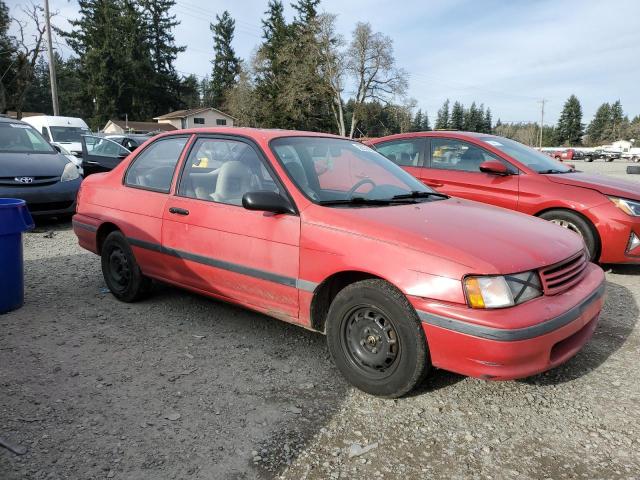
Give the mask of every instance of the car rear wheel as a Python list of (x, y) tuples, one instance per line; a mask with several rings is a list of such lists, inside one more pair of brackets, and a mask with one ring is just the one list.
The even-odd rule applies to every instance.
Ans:
[(151, 285), (151, 279), (143, 275), (136, 261), (132, 251), (123, 234), (118, 231), (114, 231), (107, 236), (103, 244), (101, 254), (101, 261), (103, 274), (106, 284), (113, 295), (118, 299), (125, 302), (133, 302), (142, 298), (150, 291)]
[(583, 239), (589, 253), (591, 261), (597, 261), (598, 247), (598, 242), (597, 235), (589, 222), (579, 215), (573, 212), (565, 210), (551, 210), (540, 215), (540, 218), (544, 219), (576, 233)]
[(427, 343), (420, 321), (414, 309), (403, 294), (384, 280), (372, 279), (354, 283), (340, 291), (330, 306), (327, 322), (327, 339), (329, 351), (336, 365), (346, 379), (357, 388), (373, 395), (390, 398), (396, 398), (409, 392), (428, 374), (431, 368)]

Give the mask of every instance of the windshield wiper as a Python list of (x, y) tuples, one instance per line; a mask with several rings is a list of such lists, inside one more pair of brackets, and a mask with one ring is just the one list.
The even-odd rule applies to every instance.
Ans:
[(369, 199), (362, 197), (353, 197), (348, 199), (340, 199), (319, 201), (318, 203), (321, 205), (389, 205), (391, 202), (391, 200), (379, 199)]
[(449, 198), (449, 196), (445, 194), (435, 192), (423, 191), (411, 191), (410, 193), (404, 194), (394, 195), (390, 200), (395, 200), (410, 199), (432, 197), (437, 197), (445, 199)]

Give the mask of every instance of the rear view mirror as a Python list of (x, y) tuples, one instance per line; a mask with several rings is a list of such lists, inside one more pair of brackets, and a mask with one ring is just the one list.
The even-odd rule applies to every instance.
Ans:
[(296, 214), (295, 210), (288, 199), (277, 193), (272, 191), (257, 191), (253, 192), (248, 192), (243, 195), (242, 202), (243, 207), (248, 210), (271, 212), (277, 214), (287, 213)]
[(503, 163), (496, 161), (486, 161), (481, 163), (479, 167), (480, 171), (485, 173), (497, 175), (508, 175), (509, 173), (507, 168)]

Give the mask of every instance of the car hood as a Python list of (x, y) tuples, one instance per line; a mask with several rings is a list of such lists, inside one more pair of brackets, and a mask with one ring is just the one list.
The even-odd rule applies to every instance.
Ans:
[(398, 206), (363, 208), (334, 208), (331, 216), (321, 216), (332, 220), (324, 226), (337, 229), (433, 255), (461, 265), (466, 273), (491, 274), (501, 274), (516, 273), (536, 269), (563, 261), (583, 249), (584, 245), (579, 236), (563, 228), (538, 218), (476, 202), (454, 198), (443, 200)]
[(608, 176), (603, 176), (576, 172), (574, 173), (544, 175), (552, 182), (561, 184), (581, 187), (595, 190), (605, 195), (611, 195), (640, 200), (640, 183), (616, 178)]
[(0, 177), (37, 176), (61, 176), (65, 165), (70, 162), (66, 157), (60, 154), (17, 153), (0, 153)]

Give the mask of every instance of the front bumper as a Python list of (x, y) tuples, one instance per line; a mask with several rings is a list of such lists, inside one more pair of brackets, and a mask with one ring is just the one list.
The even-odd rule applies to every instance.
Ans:
[(465, 375), (487, 379), (506, 380), (527, 377), (550, 369), (563, 363), (576, 354), (589, 339), (595, 330), (604, 299), (604, 273), (598, 266), (589, 263), (584, 279), (572, 288), (558, 295), (541, 297), (514, 307), (494, 310), (474, 310), (461, 305), (443, 304), (415, 297), (409, 298), (420, 316), (429, 347), (431, 359), (434, 366)]
[(611, 202), (606, 203), (590, 209), (588, 213), (595, 225), (600, 237), (601, 243), (601, 254), (599, 259), (600, 263), (625, 264), (640, 264), (640, 247), (629, 250), (629, 243), (632, 231), (640, 238), (640, 217), (635, 217), (628, 215), (621, 211)]
[(9, 198), (16, 198), (25, 200), (32, 216), (49, 216), (73, 214), (75, 211), (76, 198), (82, 179), (80, 178), (64, 182), (58, 182), (52, 185), (36, 186), (6, 187), (0, 187), (0, 197)]

